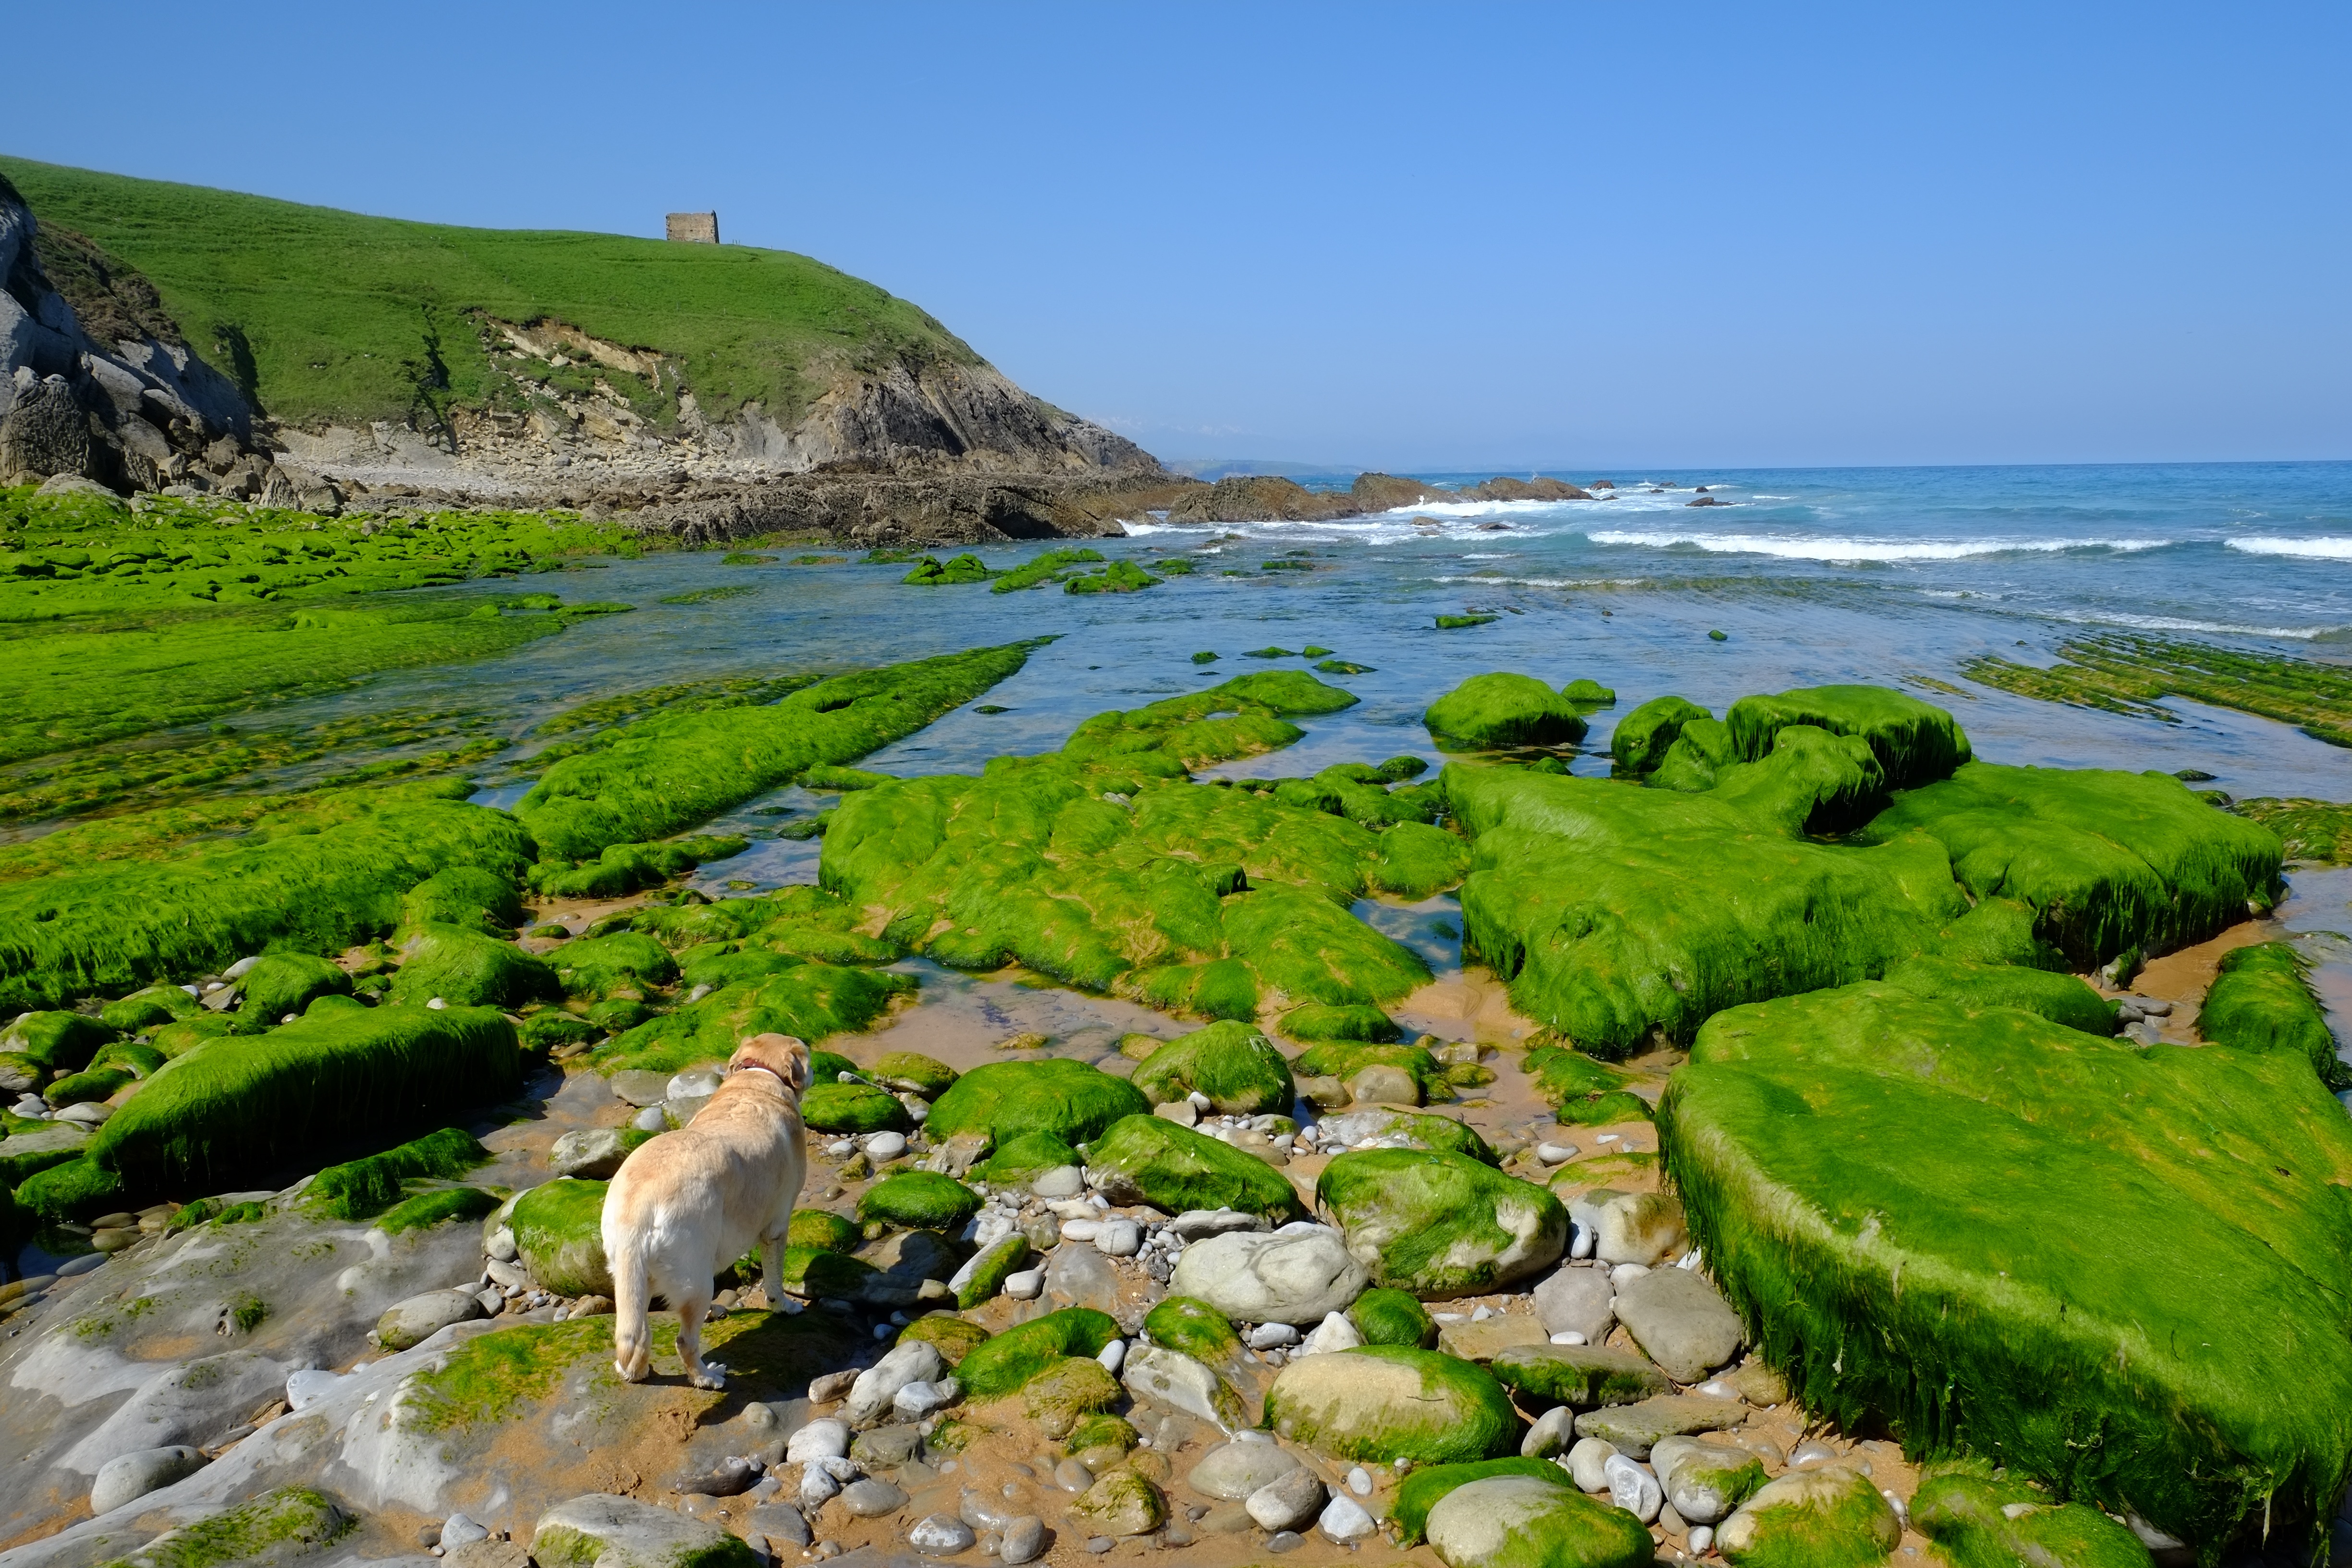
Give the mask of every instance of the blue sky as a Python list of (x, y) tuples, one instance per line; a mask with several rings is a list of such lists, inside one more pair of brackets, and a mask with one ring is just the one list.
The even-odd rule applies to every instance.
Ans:
[(656, 233), (666, 209), (717, 206), (727, 239), (812, 253), (922, 304), (1029, 389), (1172, 457), (1256, 457), (1403, 468), (2352, 458), (2352, 122), (2341, 111), (2352, 12), (2340, 5), (615, 5), (37, 7), (11, 20), (11, 54), (57, 68), (11, 73), (8, 153), (439, 222)]

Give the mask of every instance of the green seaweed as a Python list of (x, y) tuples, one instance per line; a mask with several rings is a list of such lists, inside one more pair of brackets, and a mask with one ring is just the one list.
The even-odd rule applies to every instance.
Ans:
[(1288, 1064), (1265, 1035), (1245, 1023), (1227, 1019), (1192, 1033), (1160, 1047), (1138, 1066), (1129, 1081), (1155, 1104), (1181, 1100), (1195, 1091), (1206, 1096), (1214, 1110), (1225, 1114), (1288, 1113), (1296, 1098)]
[(1924, 1468), (1909, 1510), (1913, 1526), (1933, 1541), (1953, 1568), (2010, 1568), (2017, 1563), (2052, 1563), (2069, 1568), (2150, 1568), (2151, 1553), (2130, 1529), (2093, 1507), (2063, 1502), (1983, 1460), (1955, 1459)]
[(2296, 727), (2312, 738), (2340, 746), (2352, 745), (2352, 679), (2340, 664), (2134, 635), (2105, 635), (2068, 639), (2060, 646), (2061, 662), (2046, 668), (1986, 654), (1963, 662), (1962, 670), (1973, 680), (2017, 694), (2177, 724), (2183, 715), (2160, 705), (2167, 697), (2177, 697), (2258, 715)]
[(1365, 1343), (1433, 1349), (1437, 1342), (1438, 1327), (1418, 1300), (1406, 1291), (1385, 1287), (1367, 1289), (1349, 1309), (1349, 1315)]
[(1117, 1322), (1104, 1312), (1075, 1306), (1055, 1310), (995, 1335), (966, 1354), (957, 1371), (968, 1399), (986, 1402), (1017, 1393), (1034, 1377), (1069, 1356), (1094, 1356), (1120, 1333)]
[(1399, 1485), (1389, 1511), (1402, 1545), (1419, 1545), (1425, 1538), (1428, 1513), (1440, 1500), (1465, 1484), (1497, 1476), (1527, 1476), (1558, 1485), (1572, 1492), (1575, 1486), (1565, 1469), (1550, 1459), (1507, 1457), (1496, 1458), (1415, 1468)]
[(458, 1186), (421, 1192), (402, 1201), (382, 1215), (377, 1227), (393, 1236), (413, 1229), (427, 1228), (446, 1223), (477, 1220), (485, 1217), (500, 1206), (501, 1199), (496, 1194), (474, 1186)]
[(1067, 568), (1082, 563), (1101, 562), (1106, 558), (1095, 549), (1082, 548), (1047, 551), (997, 576), (991, 585), (992, 592), (999, 594), (1039, 586), (1049, 582), (1059, 581)]
[(394, 1005), (423, 1005), (437, 998), (450, 1005), (509, 1006), (561, 996), (562, 987), (551, 966), (508, 942), (458, 926), (428, 926), (408, 936), (402, 964), (394, 975), (386, 998)]
[(1143, 1334), (1154, 1344), (1181, 1352), (1213, 1368), (1237, 1357), (1242, 1344), (1231, 1321), (1208, 1302), (1186, 1296), (1170, 1296), (1154, 1305), (1142, 1323)]
[(404, 1182), (419, 1178), (451, 1182), (492, 1158), (489, 1152), (460, 1129), (447, 1128), (384, 1152), (323, 1169), (304, 1191), (305, 1199), (335, 1218), (351, 1221), (372, 1217), (401, 1201)]
[(763, 1033), (783, 1033), (813, 1043), (864, 1028), (886, 1013), (893, 1001), (916, 990), (914, 978), (888, 972), (801, 962), (772, 976), (730, 983), (701, 1000), (630, 1027), (592, 1050), (587, 1060), (606, 1074), (626, 1068), (674, 1072), (694, 1064), (726, 1060), (747, 1037)]
[(1092, 1142), (1122, 1118), (1149, 1111), (1149, 1100), (1133, 1085), (1087, 1064), (1059, 1058), (991, 1063), (969, 1069), (933, 1103), (925, 1131), (936, 1142), (967, 1132), (986, 1133), (1002, 1151), (1029, 1134), (1045, 1132), (1070, 1144)]
[(858, 1200), (857, 1214), (861, 1220), (910, 1228), (953, 1232), (977, 1213), (982, 1203), (981, 1195), (953, 1178), (930, 1172), (905, 1171), (891, 1174), (869, 1188)]
[(1588, 726), (1575, 705), (1538, 679), (1521, 674), (1496, 672), (1472, 676), (1430, 705), (1423, 715), (1423, 724), (1440, 743), (1463, 750), (1484, 750), (1507, 746), (1569, 744), (1582, 739)]
[(1317, 1180), (1316, 1200), (1346, 1230), (1349, 1252), (1370, 1270), (1375, 1284), (1405, 1290), (1423, 1300), (1486, 1293), (1548, 1267), (1564, 1252), (1568, 1237), (1568, 1213), (1545, 1188), (1503, 1174), (1472, 1157), (1449, 1152), (1393, 1149), (1347, 1152), (1333, 1159)]
[(999, 574), (975, 556), (967, 552), (956, 555), (943, 563), (929, 555), (923, 556), (901, 580), (902, 584), (916, 585), (958, 585), (985, 582)]
[(2352, 1089), (2352, 1067), (2341, 1059), (2325, 1010), (2309, 985), (2309, 963), (2289, 942), (2274, 941), (2235, 949), (2222, 956), (2195, 1022), (2199, 1034), (2213, 1044), (2248, 1051), (2286, 1051), (2304, 1057), (2331, 1093)]
[(1197, 1209), (1228, 1208), (1256, 1214), (1278, 1224), (1304, 1217), (1306, 1210), (1287, 1179), (1267, 1163), (1224, 1142), (1155, 1115), (1139, 1113), (1116, 1122), (1091, 1145), (1086, 1161), (1089, 1177), (1107, 1193), (1124, 1201), (1141, 1201), (1171, 1215)]

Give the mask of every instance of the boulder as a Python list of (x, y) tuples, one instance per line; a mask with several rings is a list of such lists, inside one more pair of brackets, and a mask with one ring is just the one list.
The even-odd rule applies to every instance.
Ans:
[(1187, 1488), (1204, 1497), (1229, 1501), (1243, 1501), (1267, 1484), (1301, 1467), (1298, 1459), (1263, 1433), (1243, 1432), (1228, 1442), (1209, 1451), (1184, 1479)]
[(1549, 1345), (1549, 1338), (1535, 1318), (1518, 1313), (1498, 1313), (1492, 1316), (1441, 1325), (1438, 1337), (1438, 1348), (1448, 1354), (1485, 1364), (1507, 1351)]
[(1376, 1288), (1363, 1292), (1349, 1310), (1362, 1342), (1369, 1344), (1391, 1344), (1426, 1349), (1434, 1346), (1438, 1333), (1437, 1325), (1419, 1301), (1404, 1291), (1385, 1288)]
[(1171, 1214), (1197, 1209), (1233, 1209), (1283, 1222), (1304, 1216), (1305, 1209), (1290, 1183), (1267, 1163), (1223, 1142), (1155, 1115), (1129, 1116), (1112, 1125), (1090, 1148), (1086, 1164), (1089, 1181), (1114, 1205), (1146, 1204)]
[(1322, 1481), (1312, 1470), (1299, 1465), (1277, 1476), (1252, 1493), (1244, 1501), (1244, 1509), (1258, 1526), (1270, 1533), (1301, 1530), (1319, 1514), (1328, 1496)]
[(1489, 1369), (1505, 1386), (1522, 1395), (1533, 1408), (1556, 1403), (1581, 1410), (1613, 1405), (1625, 1405), (1674, 1393), (1674, 1381), (1642, 1357), (1601, 1345), (1572, 1346), (1546, 1344), (1508, 1348), (1492, 1358)]
[(1714, 1287), (1695, 1271), (1671, 1267), (1654, 1270), (1629, 1281), (1617, 1297), (1613, 1310), (1645, 1352), (1679, 1383), (1693, 1384), (1738, 1355), (1744, 1331), (1738, 1319)]
[(1071, 1356), (1044, 1370), (1027, 1381), (1022, 1392), (1024, 1410), (1046, 1437), (1058, 1441), (1067, 1436), (1084, 1416), (1112, 1408), (1122, 1395), (1119, 1381), (1094, 1357)]
[(1182, 1100), (1194, 1092), (1205, 1096), (1213, 1110), (1225, 1114), (1290, 1113), (1296, 1093), (1288, 1063), (1264, 1033), (1245, 1023), (1225, 1019), (1158, 1047), (1136, 1068), (1129, 1081), (1156, 1105)]
[(1231, 1435), (1248, 1426), (1247, 1408), (1234, 1388), (1208, 1365), (1182, 1352), (1157, 1346), (1139, 1344), (1128, 1353), (1122, 1368), (1122, 1383), (1137, 1398), (1163, 1405), (1207, 1421)]
[(404, 1352), (451, 1324), (472, 1321), (484, 1315), (481, 1304), (470, 1289), (449, 1289), (423, 1293), (394, 1304), (379, 1318), (375, 1332), (378, 1342), (385, 1352)]
[(1119, 1468), (1104, 1475), (1069, 1505), (1073, 1512), (1087, 1520), (1103, 1533), (1115, 1538), (1148, 1534), (1167, 1521), (1166, 1500), (1150, 1480), (1132, 1468)]
[(1730, 1445), (1688, 1437), (1672, 1436), (1660, 1439), (1653, 1447), (1650, 1461), (1667, 1500), (1686, 1522), (1714, 1525), (1765, 1484), (1767, 1476), (1757, 1456)]
[(871, 1424), (889, 1410), (900, 1387), (918, 1382), (929, 1383), (946, 1375), (947, 1365), (936, 1345), (918, 1339), (898, 1344), (876, 1363), (860, 1373), (853, 1384), (843, 1415), (853, 1427)]
[(1387, 1463), (1404, 1458), (1417, 1463), (1444, 1463), (1486, 1458), (1517, 1448), (1518, 1419), (1501, 1386), (1482, 1368), (1436, 1352), (1391, 1346), (1368, 1347), (1292, 1361), (1278, 1375), (1266, 1398), (1266, 1419), (1279, 1436), (1335, 1457)]
[(983, 1402), (1018, 1393), (1031, 1378), (1069, 1356), (1096, 1356), (1120, 1333), (1117, 1322), (1102, 1311), (1083, 1308), (1068, 1308), (1053, 1311), (990, 1338), (968, 1352), (957, 1367), (957, 1374), (969, 1398)]
[(103, 1515), (150, 1492), (176, 1482), (202, 1468), (207, 1461), (198, 1449), (183, 1444), (139, 1450), (119, 1456), (100, 1467), (89, 1498), (92, 1516)]
[(1566, 1249), (1569, 1224), (1566, 1210), (1546, 1189), (1503, 1174), (1463, 1154), (1396, 1150), (1343, 1153), (1328, 1164), (1317, 1184), (1317, 1199), (1344, 1227), (1349, 1250), (1380, 1285), (1403, 1289), (1424, 1300), (1486, 1293), (1550, 1267)]
[(629, 1130), (602, 1127), (570, 1131), (558, 1137), (549, 1151), (549, 1164), (556, 1177), (570, 1176), (603, 1181), (612, 1178), (635, 1143), (644, 1141), (644, 1135)]
[(1634, 1262), (1647, 1268), (1679, 1257), (1689, 1248), (1683, 1205), (1678, 1199), (1664, 1194), (1620, 1194), (1601, 1206), (1596, 1216), (1594, 1255), (1602, 1262), (1612, 1266)]
[(1801, 1562), (1820, 1568), (1861, 1568), (1883, 1563), (1900, 1542), (1902, 1527), (1892, 1508), (1866, 1477), (1843, 1467), (1834, 1465), (1788, 1473), (1760, 1488), (1721, 1525), (1716, 1536), (1717, 1549), (1737, 1568)]
[(1178, 1351), (1211, 1365), (1223, 1365), (1232, 1363), (1241, 1344), (1231, 1321), (1221, 1312), (1204, 1301), (1181, 1295), (1168, 1297), (1154, 1306), (1144, 1321), (1143, 1332), (1153, 1344)]
[(746, 1544), (714, 1522), (692, 1519), (670, 1510), (611, 1494), (590, 1494), (561, 1503), (544, 1512), (536, 1523), (530, 1547), (532, 1560), (541, 1568), (761, 1568), (761, 1559)]
[(1632, 1459), (1646, 1459), (1654, 1445), (1664, 1437), (1740, 1427), (1746, 1421), (1749, 1408), (1738, 1400), (1700, 1395), (1664, 1394), (1630, 1404), (1603, 1406), (1578, 1416), (1575, 1428), (1580, 1436), (1598, 1436)]
[(1423, 713), (1423, 724), (1442, 745), (1462, 750), (1485, 750), (1501, 747), (1570, 744), (1584, 737), (1588, 724), (1574, 704), (1540, 680), (1527, 675), (1498, 672), (1472, 676), (1434, 702)]
[(1027, 1134), (1047, 1131), (1069, 1145), (1092, 1141), (1120, 1118), (1150, 1111), (1146, 1097), (1129, 1082), (1086, 1064), (1061, 1058), (991, 1063), (964, 1073), (935, 1100), (924, 1130), (935, 1141), (966, 1131), (987, 1131), (999, 1149)]
[(1429, 1510), (1424, 1529), (1432, 1548), (1447, 1568), (1648, 1568), (1655, 1552), (1649, 1531), (1637, 1517), (1562, 1485), (1528, 1475), (1500, 1475), (1468, 1482), (1448, 1492)]
[(527, 1191), (513, 1202), (508, 1216), (520, 1260), (538, 1285), (561, 1296), (614, 1295), (614, 1286), (603, 1243), (601, 1218), (607, 1183), (561, 1177)]
[(1298, 1324), (1318, 1322), (1329, 1311), (1345, 1310), (1370, 1281), (1367, 1268), (1354, 1258), (1339, 1231), (1316, 1226), (1268, 1233), (1227, 1233), (1192, 1243), (1181, 1255), (1170, 1283), (1173, 1292), (1201, 1299), (1234, 1321), (1279, 1321)]
[(2084, 1502), (2057, 1503), (2051, 1495), (2007, 1475), (1996, 1480), (1992, 1465), (1962, 1459), (1925, 1468), (1910, 1504), (1910, 1522), (1955, 1562), (2053, 1563), (2067, 1568), (2151, 1568), (2151, 1552), (2134, 1531)]
[(1533, 1293), (1535, 1309), (1548, 1333), (1578, 1332), (1589, 1345), (1601, 1345), (1616, 1320), (1613, 1306), (1615, 1293), (1607, 1270), (1563, 1267), (1537, 1285)]

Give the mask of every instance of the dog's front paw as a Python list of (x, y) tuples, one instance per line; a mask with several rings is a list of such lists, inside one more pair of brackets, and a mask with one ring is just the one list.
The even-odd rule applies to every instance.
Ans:
[(720, 1363), (706, 1362), (700, 1371), (690, 1374), (689, 1381), (693, 1387), (711, 1391), (720, 1391), (723, 1387), (728, 1369)]

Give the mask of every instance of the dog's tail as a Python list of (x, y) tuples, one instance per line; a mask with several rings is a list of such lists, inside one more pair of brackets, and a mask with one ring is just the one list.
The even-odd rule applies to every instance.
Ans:
[(650, 1337), (648, 1321), (650, 1291), (646, 1268), (634, 1227), (618, 1219), (608, 1201), (603, 1225), (603, 1237), (614, 1289), (614, 1333), (615, 1370), (625, 1382), (641, 1382), (648, 1375), (650, 1363)]

